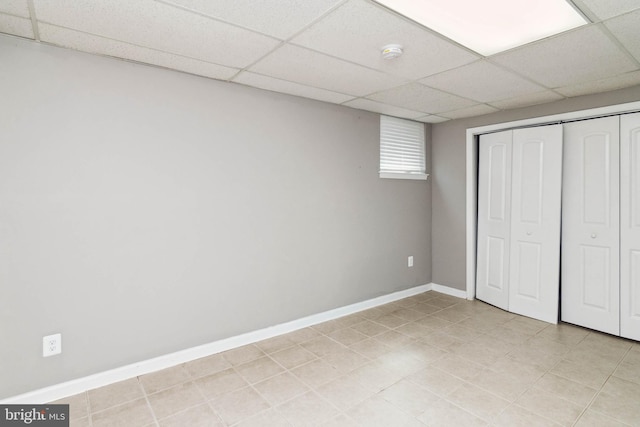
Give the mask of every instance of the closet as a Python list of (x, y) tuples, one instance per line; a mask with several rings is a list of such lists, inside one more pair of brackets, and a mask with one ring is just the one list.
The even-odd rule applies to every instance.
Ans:
[(561, 319), (565, 321), (612, 334), (640, 340), (640, 113), (581, 121), (565, 124), (562, 227)]
[(553, 323), (557, 323), (558, 309), (561, 186), (562, 160), (562, 125), (550, 125), (504, 131), (480, 136), (479, 164), (478, 213), (477, 298), (506, 310)]
[(477, 298), (509, 311), (557, 324), (559, 313), (563, 321), (640, 341), (640, 112), (480, 135), (479, 142), (478, 209), (476, 292)]

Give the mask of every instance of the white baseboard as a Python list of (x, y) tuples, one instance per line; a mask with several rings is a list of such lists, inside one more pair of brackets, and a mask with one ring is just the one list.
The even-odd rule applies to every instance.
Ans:
[[(43, 404), (97, 388), (204, 357), (287, 333), (395, 301), (432, 290), (432, 283), (419, 286), (385, 295), (361, 302), (323, 312), (285, 323), (254, 331), (195, 347), (91, 375), (0, 400), (1, 404)], [(433, 285), (439, 287), (433, 289), (439, 292), (450, 294), (451, 288), (438, 285)]]
[(467, 294), (466, 290), (460, 290), (445, 286), (434, 283), (431, 283), (431, 290), (442, 293), (448, 295), (464, 299), (467, 299)]

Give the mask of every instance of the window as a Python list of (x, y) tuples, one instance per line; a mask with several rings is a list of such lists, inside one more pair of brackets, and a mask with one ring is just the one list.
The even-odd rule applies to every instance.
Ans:
[(380, 178), (413, 179), (427, 180), (425, 162), (425, 127), (423, 123), (381, 115), (380, 120)]

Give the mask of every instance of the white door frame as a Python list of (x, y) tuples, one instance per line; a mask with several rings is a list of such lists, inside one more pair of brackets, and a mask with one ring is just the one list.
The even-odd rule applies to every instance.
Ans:
[(640, 101), (634, 102), (571, 112), (484, 126), (467, 129), (466, 134), (466, 287), (467, 299), (474, 299), (475, 295), (477, 216), (477, 190), (478, 184), (477, 180), (478, 160), (478, 136), (481, 134), (522, 127), (563, 122), (640, 111)]

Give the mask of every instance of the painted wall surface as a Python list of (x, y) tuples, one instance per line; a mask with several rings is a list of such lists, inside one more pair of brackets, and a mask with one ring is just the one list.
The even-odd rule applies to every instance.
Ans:
[[(431, 282), (431, 182), (378, 179), (379, 115), (127, 62), (75, 52), (2, 36), (0, 45), (0, 399), (6, 397), (328, 310)], [(63, 354), (42, 358), (42, 336), (62, 332)], [(408, 255), (414, 255), (415, 267), (407, 268)]]
[(433, 175), (432, 200), (432, 278), (434, 283), (461, 290), (466, 290), (466, 132), (468, 128), (556, 114), (631, 102), (640, 100), (640, 85), (630, 88), (593, 95), (583, 96), (546, 104), (506, 111), (478, 117), (448, 121), (432, 126), (432, 171)]

